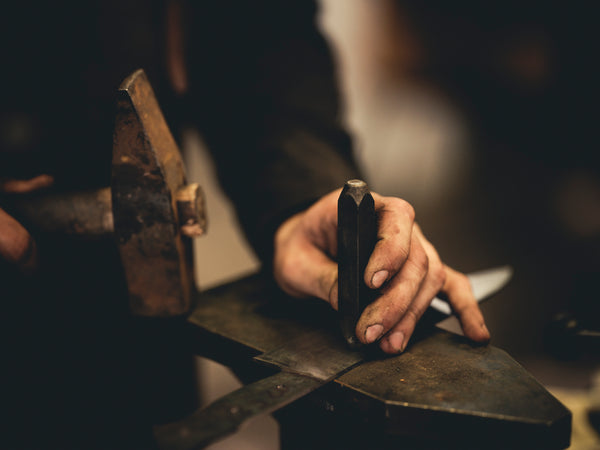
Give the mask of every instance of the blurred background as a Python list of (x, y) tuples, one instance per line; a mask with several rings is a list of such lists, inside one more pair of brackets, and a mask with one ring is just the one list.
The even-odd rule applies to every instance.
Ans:
[[(587, 418), (591, 406), (600, 404), (594, 373), (598, 370), (599, 301), (598, 297), (600, 226), (600, 181), (595, 153), (595, 77), (591, 64), (596, 52), (590, 11), (574, 6), (555, 7), (545, 2), (503, 1), (478, 5), (471, 2), (420, 2), (393, 0), (321, 0), (319, 23), (334, 52), (345, 105), (345, 122), (355, 141), (356, 156), (372, 189), (382, 194), (400, 196), (415, 205), (418, 221), (447, 264), (466, 272), (508, 263), (516, 272), (509, 286), (482, 307), (492, 336), (492, 344), (506, 350), (571, 409), (575, 417), (572, 449), (600, 448), (600, 443)], [(218, 187), (200, 136), (189, 130), (183, 139), (190, 180), (201, 182), (207, 194), (210, 233), (196, 242), (196, 273), (198, 286), (204, 290), (257, 270), (258, 263), (241, 234), (230, 205)], [(260, 418), (247, 425), (239, 434), (210, 447), (214, 449), (278, 449), (277, 424), (270, 418)], [(199, 358), (202, 399), (206, 403), (239, 386), (227, 369)]]

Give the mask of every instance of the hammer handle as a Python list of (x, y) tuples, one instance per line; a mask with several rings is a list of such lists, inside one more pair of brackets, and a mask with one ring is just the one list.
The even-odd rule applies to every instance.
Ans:
[(55, 233), (75, 235), (87, 238), (96, 238), (112, 234), (114, 229), (112, 208), (111, 193), (109, 187), (98, 190), (63, 194), (52, 194), (28, 195), (18, 199), (14, 199), (8, 209), (27, 227), (46, 233)]

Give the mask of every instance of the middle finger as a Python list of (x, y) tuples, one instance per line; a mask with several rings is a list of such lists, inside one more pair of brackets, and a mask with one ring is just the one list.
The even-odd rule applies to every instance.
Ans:
[(382, 288), (382, 295), (365, 309), (358, 322), (356, 328), (357, 337), (365, 344), (374, 342), (385, 334), (402, 319), (409, 309), (411, 304), (420, 290), (428, 271), (429, 262), (426, 251), (415, 234), (411, 239), (410, 252), (407, 260), (398, 273)]
[(387, 353), (398, 353), (404, 351), (415, 329), (418, 322), (435, 296), (443, 286), (446, 276), (446, 272), (437, 252), (433, 246), (425, 239), (416, 225), (415, 234), (419, 236), (422, 244), (427, 254), (429, 265), (428, 271), (419, 291), (410, 305), (406, 313), (392, 329), (381, 339), (380, 344), (381, 349)]

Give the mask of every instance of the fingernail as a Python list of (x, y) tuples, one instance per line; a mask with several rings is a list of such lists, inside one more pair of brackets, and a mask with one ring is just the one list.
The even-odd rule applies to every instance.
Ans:
[(374, 274), (371, 281), (374, 288), (379, 288), (387, 279), (390, 273), (386, 270), (380, 270)]
[(365, 338), (367, 342), (369, 344), (373, 342), (379, 338), (383, 333), (383, 327), (381, 324), (377, 324), (369, 327), (367, 329), (365, 333)]
[(399, 331), (397, 331), (390, 335), (389, 340), (390, 344), (395, 351), (400, 352), (404, 351), (405, 346), (404, 343), (404, 336), (403, 332)]
[(486, 325), (484, 324), (483, 323), (482, 328), (487, 335), (489, 339), (490, 333)]

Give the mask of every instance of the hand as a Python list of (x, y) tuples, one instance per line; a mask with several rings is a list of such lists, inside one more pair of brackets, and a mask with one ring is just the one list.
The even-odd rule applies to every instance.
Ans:
[[(31, 273), (35, 268), (37, 261), (36, 247), (33, 239), (26, 229), (16, 220), (0, 207), (0, 259), (1, 259), (18, 268), (22, 273)], [(45, 175), (41, 175), (28, 180), (0, 180), (0, 192), (14, 194), (26, 193), (50, 186), (53, 182), (52, 177)]]
[[(371, 289), (381, 289), (381, 296), (366, 308), (356, 325), (356, 335), (362, 343), (368, 344), (378, 341), (381, 349), (387, 353), (398, 353), (404, 351), (418, 321), (438, 292), (444, 292), (461, 323), (465, 335), (474, 341), (487, 342), (490, 336), (478, 305), (466, 276), (443, 264), (434, 247), (425, 237), (419, 227), (414, 221), (414, 209), (406, 201), (392, 197), (384, 197), (372, 192), (379, 223), (377, 243), (364, 273), (364, 281)], [(338, 299), (336, 254), (337, 250), (337, 201), (341, 190), (336, 190), (322, 198), (308, 209), (291, 217), (280, 226), (275, 235), (274, 276), (281, 288), (289, 294), (298, 297), (314, 296), (327, 301), (337, 310)]]

